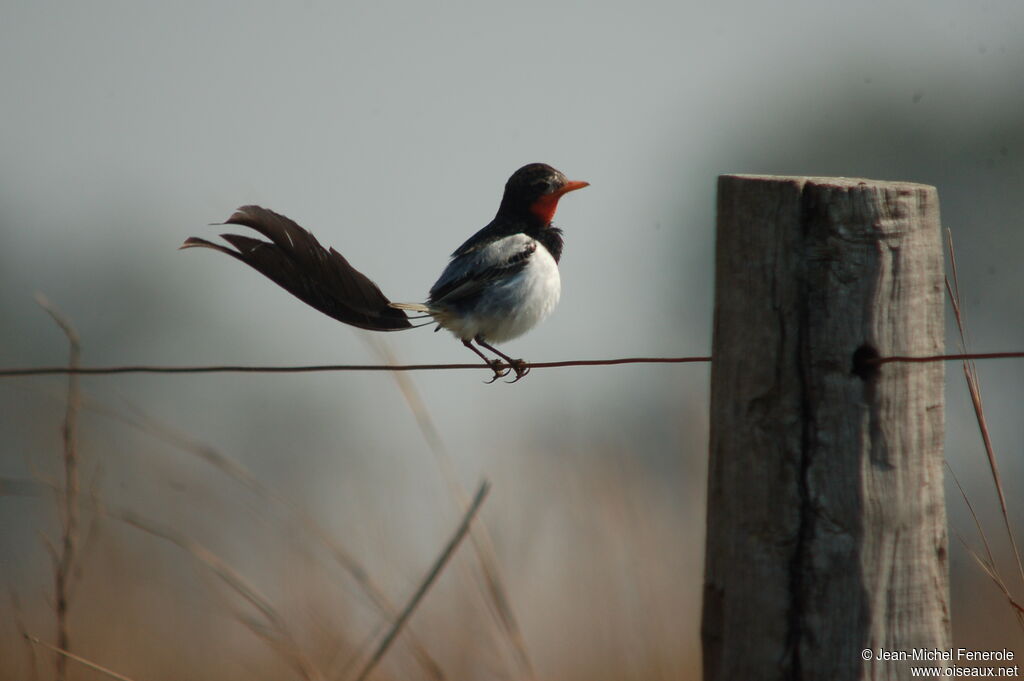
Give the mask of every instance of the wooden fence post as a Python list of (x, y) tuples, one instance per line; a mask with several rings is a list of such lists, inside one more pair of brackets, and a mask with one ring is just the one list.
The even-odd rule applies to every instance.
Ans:
[(912, 661), (873, 660), (879, 653), (950, 648), (946, 519), (943, 488), (944, 370), (942, 363), (892, 364), (853, 371), (854, 355), (929, 355), (943, 352), (943, 262), (937, 191), (926, 185), (837, 178), (723, 176), (719, 177), (706, 565), (702, 631), (705, 681), (907, 679)]

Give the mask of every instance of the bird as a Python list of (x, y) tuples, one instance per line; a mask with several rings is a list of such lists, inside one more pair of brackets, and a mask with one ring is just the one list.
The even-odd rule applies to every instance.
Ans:
[[(351, 265), (335, 248), (325, 249), (313, 234), (283, 215), (257, 205), (240, 206), (223, 224), (248, 227), (268, 240), (228, 233), (220, 235), (228, 247), (199, 237), (188, 237), (180, 248), (205, 248), (222, 252), (252, 267), (315, 309), (345, 324), (373, 331), (398, 331), (433, 324), (450, 332), (494, 371), (489, 383), (514, 372), (513, 384), (530, 371), (526, 361), (512, 358), (492, 345), (520, 337), (547, 317), (558, 304), (561, 290), (559, 267), (564, 242), (562, 230), (552, 223), (560, 199), (567, 193), (589, 186), (589, 182), (569, 180), (564, 174), (546, 163), (530, 163), (516, 170), (508, 179), (495, 217), (455, 250), (423, 303), (391, 302), (374, 282)], [(490, 350), (496, 357), (488, 357), (482, 349)], [(429, 319), (424, 323), (412, 324), (419, 319)]]

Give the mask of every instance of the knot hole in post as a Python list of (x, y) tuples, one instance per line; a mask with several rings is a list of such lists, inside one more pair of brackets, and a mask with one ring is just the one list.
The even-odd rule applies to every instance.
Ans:
[(878, 375), (880, 369), (880, 365), (877, 361), (880, 357), (879, 353), (872, 345), (865, 343), (858, 347), (853, 354), (852, 359), (852, 366), (851, 373), (866, 381), (873, 379)]

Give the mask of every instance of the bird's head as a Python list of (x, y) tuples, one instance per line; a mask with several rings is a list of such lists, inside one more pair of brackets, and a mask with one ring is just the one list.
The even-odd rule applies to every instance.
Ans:
[(569, 180), (563, 173), (548, 165), (541, 163), (533, 163), (522, 167), (511, 176), (506, 184), (503, 198), (498, 213), (519, 216), (531, 216), (546, 225), (553, 219), (560, 198), (567, 193), (588, 186), (589, 182)]

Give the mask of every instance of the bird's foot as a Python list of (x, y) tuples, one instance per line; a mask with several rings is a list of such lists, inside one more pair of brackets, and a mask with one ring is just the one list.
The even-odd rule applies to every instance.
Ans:
[(515, 378), (507, 383), (514, 383), (526, 376), (531, 369), (523, 359), (515, 359), (509, 361), (509, 366), (515, 374)]
[(484, 383), (486, 384), (490, 384), (508, 375), (511, 369), (498, 359), (491, 360), (488, 360), (487, 363), (494, 373), (493, 377)]

